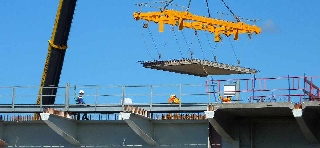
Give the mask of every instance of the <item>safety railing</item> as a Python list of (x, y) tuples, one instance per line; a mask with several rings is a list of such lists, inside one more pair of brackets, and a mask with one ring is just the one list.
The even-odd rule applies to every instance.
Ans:
[[(122, 86), (118, 85), (107, 86), (93, 85), (74, 85), (66, 84), (65, 86), (57, 87), (57, 92), (54, 106), (50, 105), (36, 104), (36, 100), (38, 96), (39, 87), (35, 86), (14, 86), (0, 87), (0, 113), (2, 109), (13, 109), (16, 111), (20, 111), (19, 108), (27, 109), (34, 110), (38, 108), (39, 112), (48, 107), (57, 108), (67, 111), (71, 108), (75, 108), (79, 106), (75, 101), (78, 95), (79, 90), (84, 90), (85, 94), (83, 96), (85, 104), (95, 109), (92, 110), (96, 111), (98, 107), (104, 106), (105, 107), (111, 106), (116, 107), (122, 107), (123, 103), (129, 103), (123, 101), (132, 100), (132, 104), (145, 106), (152, 110), (153, 106), (168, 106), (167, 102), (171, 94), (175, 94), (180, 99), (182, 103), (197, 104), (206, 104), (210, 103), (210, 95), (205, 92), (206, 87), (205, 84), (184, 84), (162, 85), (126, 85)], [(181, 107), (181, 103), (179, 104), (175, 104), (172, 106)]]
[(231, 101), (236, 102), (246, 103), (265, 102), (286, 102), (301, 103), (305, 101), (319, 101), (320, 92), (316, 84), (320, 84), (320, 76), (289, 76), (279, 77), (261, 78), (257, 78), (254, 76), (253, 78), (239, 79), (217, 80), (208, 80), (206, 83), (206, 92), (213, 95), (211, 96), (215, 98), (215, 101), (219, 102), (219, 96), (231, 96)]
[[(7, 110), (17, 112), (34, 112), (32, 111), (42, 112), (44, 108), (57, 108), (66, 111), (71, 109), (75, 110), (79, 107), (74, 100), (78, 95), (79, 90), (86, 91), (83, 97), (86, 104), (91, 107), (90, 111), (99, 111), (99, 107), (104, 109), (108, 109), (116, 111), (126, 103), (125, 101), (132, 100), (132, 105), (138, 105), (151, 111), (155, 108), (166, 107), (169, 105), (167, 102), (171, 94), (175, 94), (182, 102), (179, 104), (170, 104), (170, 107), (176, 107), (180, 109), (187, 105), (193, 107), (198, 105), (202, 107), (208, 104), (215, 103), (221, 103), (219, 95), (223, 96), (227, 93), (233, 93), (232, 99), (232, 103), (245, 103), (268, 102), (289, 102), (300, 103), (304, 101), (319, 101), (320, 95), (319, 87), (315, 84), (320, 84), (320, 76), (284, 76), (286, 77), (266, 78), (258, 78), (254, 77), (249, 79), (210, 80), (204, 84), (183, 84), (161, 85), (114, 85), (110, 86), (90, 85), (73, 85), (67, 84), (58, 88), (54, 105), (50, 105), (36, 104), (36, 100), (38, 96), (39, 86), (0, 86), (0, 113)], [(233, 91), (225, 86), (235, 86), (238, 88)]]

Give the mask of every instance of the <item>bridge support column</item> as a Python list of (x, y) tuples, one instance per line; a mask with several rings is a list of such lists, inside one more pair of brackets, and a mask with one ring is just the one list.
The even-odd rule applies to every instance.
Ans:
[(42, 120), (53, 130), (59, 135), (69, 142), (74, 145), (80, 145), (80, 142), (77, 140), (75, 138), (77, 134), (77, 124), (73, 121), (70, 119), (65, 118), (55, 115), (47, 113), (40, 113), (41, 117)]
[(139, 115), (128, 113), (121, 112), (120, 114), (121, 116), (125, 121), (137, 135), (138, 135), (146, 142), (150, 145), (155, 146), (159, 144), (152, 138), (154, 134), (153, 126), (150, 119)]
[(0, 123), (0, 147), (6, 147), (4, 146), (8, 144), (3, 140), (4, 136), (4, 131), (5, 127), (4, 129), (4, 124)]
[(205, 113), (206, 117), (212, 126), (216, 131), (223, 139), (229, 143), (233, 143), (236, 142), (234, 138), (231, 135), (231, 128), (233, 127), (230, 127), (231, 122), (224, 118), (224, 117), (216, 115), (215, 114), (216, 111), (205, 111)]
[(293, 109), (292, 111), (295, 118), (303, 134), (308, 142), (312, 144), (319, 144), (319, 139), (316, 138), (319, 137), (320, 137), (320, 130), (318, 126), (316, 126), (320, 124), (319, 119), (317, 119), (317, 116), (312, 115), (312, 113), (311, 111), (307, 112), (302, 109)]

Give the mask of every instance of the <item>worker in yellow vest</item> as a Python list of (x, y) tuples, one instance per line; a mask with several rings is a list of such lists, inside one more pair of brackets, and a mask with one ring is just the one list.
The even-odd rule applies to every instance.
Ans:
[(177, 95), (172, 94), (168, 100), (168, 103), (171, 104), (179, 104), (180, 103), (180, 99), (175, 96)]

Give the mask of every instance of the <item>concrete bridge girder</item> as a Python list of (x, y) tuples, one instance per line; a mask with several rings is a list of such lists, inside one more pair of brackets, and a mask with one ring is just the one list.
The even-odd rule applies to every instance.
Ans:
[(315, 125), (319, 125), (320, 121), (317, 115), (313, 113), (311, 112), (313, 111), (307, 111), (304, 109), (293, 109), (292, 111), (295, 118), (304, 136), (309, 143), (314, 144), (319, 144), (319, 141), (320, 133), (316, 131), (318, 131), (320, 130), (318, 126)]
[(0, 146), (4, 146), (8, 144), (3, 140), (4, 136), (3, 132), (4, 134), (4, 124), (0, 123)]
[(40, 113), (41, 117), (42, 120), (54, 131), (63, 138), (69, 142), (74, 145), (81, 145), (79, 141), (75, 138), (77, 134), (77, 124), (73, 121), (70, 119), (65, 118), (55, 115), (47, 113)]
[[(83, 146), (104, 146), (109, 147), (120, 146), (161, 147), (163, 146), (168, 147), (206, 147), (208, 142), (207, 140), (208, 136), (208, 120), (154, 120), (138, 115), (131, 113), (120, 113), (123, 120), (107, 121), (99, 121), (89, 120), (83, 121), (73, 120), (50, 114), (44, 113), (41, 115), (43, 128), (45, 124), (48, 130), (52, 131), (46, 136), (51, 137), (60, 137), (61, 141), (60, 144), (76, 147)], [(10, 145), (14, 142), (11, 140)]]
[(224, 117), (217, 117), (217, 114), (215, 117), (215, 111), (205, 111), (206, 117), (207, 118), (209, 122), (212, 126), (222, 138), (226, 140), (227, 142), (232, 143), (236, 142), (234, 138), (231, 135), (230, 130), (230, 126), (228, 127), (226, 127), (226, 125), (230, 125), (232, 122), (227, 119), (220, 119)]
[(130, 113), (127, 113), (121, 112), (120, 115), (123, 119), (131, 128), (134, 132), (138, 135), (146, 142), (150, 145), (152, 145), (154, 146), (159, 144), (154, 140), (153, 136), (154, 134), (153, 126), (151, 122), (151, 119)]

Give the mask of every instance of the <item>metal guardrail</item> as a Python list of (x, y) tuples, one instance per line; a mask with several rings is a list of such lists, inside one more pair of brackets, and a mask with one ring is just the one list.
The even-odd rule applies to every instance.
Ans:
[[(257, 78), (255, 77), (247, 79), (239, 79), (217, 80), (209, 80), (206, 82), (207, 88), (206, 92), (213, 94), (223, 95), (227, 93), (236, 94), (238, 93), (240, 97), (234, 99), (234, 101), (239, 101), (247, 103), (266, 102), (291, 102), (300, 104), (300, 103), (308, 101), (319, 101), (320, 97), (320, 93), (319, 88), (314, 84), (320, 84), (320, 76), (291, 76), (287, 76), (281, 77)], [(237, 82), (239, 84), (237, 90), (224, 90), (224, 86), (236, 86)]]
[[(232, 103), (245, 103), (268, 102), (289, 102), (301, 104), (302, 102), (319, 100), (320, 93), (319, 88), (314, 84), (319, 84), (320, 76), (313, 76), (309, 77), (303, 76), (286, 76), (288, 77), (266, 78), (238, 79), (228, 80), (209, 80), (204, 84), (183, 84), (161, 85), (114, 85), (110, 86), (92, 85), (76, 85), (72, 86), (69, 84), (57, 88), (56, 100), (54, 105), (35, 104), (38, 94), (39, 86), (0, 86), (0, 112), (12, 113), (17, 112), (22, 113), (26, 112), (31, 113), (38, 112), (42, 112), (44, 108), (54, 108), (62, 111), (83, 112), (118, 112), (122, 111), (124, 98), (130, 98), (135, 106), (141, 107), (151, 112), (180, 111), (195, 111), (206, 110), (208, 104), (217, 103), (222, 103), (218, 96), (229, 91), (224, 90), (224, 86), (232, 84), (237, 81), (241, 81), (241, 86), (239, 83), (239, 90), (233, 92), (239, 94), (239, 98), (234, 100)], [(76, 105), (74, 98), (76, 98), (79, 90), (85, 90), (84, 100), (87, 105)], [(168, 104), (167, 102), (171, 94), (175, 94), (180, 99), (182, 103), (178, 104)]]
[[(65, 86), (57, 87), (58, 91), (56, 95), (56, 100), (54, 105), (35, 104), (39, 87), (37, 86), (0, 86), (0, 112), (13, 112), (26, 113), (43, 112), (43, 108), (54, 108), (62, 111), (79, 112), (119, 112), (122, 110), (124, 98), (131, 98), (133, 105), (142, 107), (150, 111), (160, 112), (167, 110), (205, 110), (208, 103), (211, 103), (210, 94), (205, 93), (206, 86), (204, 85), (187, 84), (167, 85), (127, 85), (123, 86), (117, 85), (110, 86), (88, 85), (82, 85), (72, 86), (68, 84)], [(84, 100), (87, 105), (78, 105), (74, 100), (78, 95), (79, 90), (85, 90)], [(183, 103), (170, 105), (167, 102), (171, 94), (175, 94)]]

